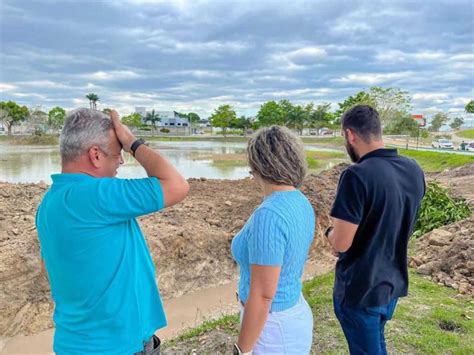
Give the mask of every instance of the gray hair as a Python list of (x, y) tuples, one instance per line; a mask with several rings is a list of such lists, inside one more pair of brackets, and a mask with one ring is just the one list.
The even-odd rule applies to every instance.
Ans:
[(300, 139), (287, 128), (279, 126), (272, 126), (259, 129), (248, 143), (247, 150), (247, 156), (249, 165), (253, 172), (258, 174), (264, 180), (277, 185), (290, 185), (298, 188), (302, 183), (306, 175), (307, 169), (307, 164), (305, 156), (304, 147)]
[(109, 116), (100, 111), (86, 108), (79, 108), (68, 113), (65, 119), (65, 123), (60, 136), (60, 151), (63, 162), (73, 161), (86, 152), (94, 145), (99, 146), (102, 150), (106, 150), (110, 139), (109, 132), (113, 128), (113, 124)]

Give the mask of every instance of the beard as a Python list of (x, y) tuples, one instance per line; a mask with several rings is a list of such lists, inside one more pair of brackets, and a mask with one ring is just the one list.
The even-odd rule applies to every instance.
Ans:
[(345, 145), (345, 147), (348, 154), (352, 162), (355, 163), (360, 159), (360, 155), (356, 152), (353, 146), (351, 146), (346, 140)]

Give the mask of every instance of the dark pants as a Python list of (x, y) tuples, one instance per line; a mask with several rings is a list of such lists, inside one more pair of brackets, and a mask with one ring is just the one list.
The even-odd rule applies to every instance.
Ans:
[(161, 340), (155, 335), (152, 336), (149, 341), (145, 342), (144, 343), (144, 347), (143, 351), (134, 354), (137, 355), (159, 355), (160, 353)]
[(382, 355), (387, 353), (384, 335), (384, 327), (387, 321), (391, 319), (397, 304), (398, 298), (394, 299), (388, 304), (383, 306), (359, 308), (349, 307), (340, 300), (335, 298), (333, 301), (335, 314), (340, 323), (349, 346), (350, 354), (367, 354)]

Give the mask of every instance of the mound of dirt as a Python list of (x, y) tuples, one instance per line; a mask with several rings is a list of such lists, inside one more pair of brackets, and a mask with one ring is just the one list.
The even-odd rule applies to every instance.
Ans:
[[(191, 291), (229, 282), (238, 276), (237, 267), (230, 254), (231, 240), (261, 201), (261, 192), (251, 179), (235, 180), (190, 179), (190, 195), (182, 203), (157, 213), (140, 218), (139, 222), (146, 238), (155, 264), (159, 288), (164, 298), (176, 297)], [(47, 279), (40, 269), (39, 247), (34, 220), (37, 207), (48, 188), (47, 184), (16, 184), (0, 183), (0, 335), (6, 336), (35, 333), (53, 326), (51, 319), (53, 308)], [(333, 201), (339, 176), (346, 165), (340, 165), (319, 175), (309, 175), (301, 189), (313, 204), (317, 217), (317, 228), (309, 259), (318, 259), (319, 263), (335, 263), (323, 234), (324, 229), (329, 225), (329, 209)]]
[(461, 197), (465, 199), (470, 206), (474, 209), (474, 162), (451, 170), (447, 170), (441, 173), (437, 174), (430, 174), (428, 177), (429, 180), (434, 180), (439, 182), (446, 187), (448, 187), (454, 196)]
[(410, 266), (415, 267), (417, 273), (429, 276), (432, 280), (438, 283), (455, 289), (464, 294), (474, 295), (474, 213), (471, 217), (460, 222), (437, 229), (430, 232), (421, 237), (417, 242), (416, 249), (416, 256), (410, 258)]

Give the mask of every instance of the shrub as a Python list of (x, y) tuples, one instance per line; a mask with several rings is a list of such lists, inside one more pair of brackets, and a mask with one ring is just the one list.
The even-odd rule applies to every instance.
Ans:
[(448, 224), (456, 222), (469, 216), (471, 212), (469, 206), (464, 199), (451, 197), (448, 190), (442, 187), (436, 182), (429, 182), (427, 185), (427, 190), (421, 206), (415, 226), (413, 236), (418, 237), (432, 230)]
[(160, 132), (165, 133), (169, 133), (170, 131), (170, 130), (166, 128), (162, 128), (161, 130), (160, 128)]

